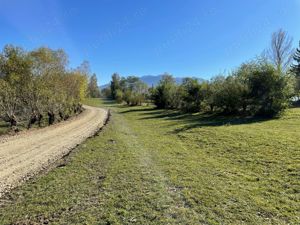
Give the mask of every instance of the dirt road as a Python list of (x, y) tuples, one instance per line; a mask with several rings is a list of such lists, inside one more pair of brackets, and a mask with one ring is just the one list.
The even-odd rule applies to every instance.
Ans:
[(87, 138), (95, 134), (104, 123), (107, 117), (107, 111), (103, 109), (85, 106), (85, 111), (75, 118), (68, 121), (62, 122), (47, 128), (33, 130), (13, 136), (0, 138), (0, 198), (3, 193), (16, 186), (21, 182), (33, 176), (40, 171), (48, 167), (52, 163), (64, 156), (71, 150)]

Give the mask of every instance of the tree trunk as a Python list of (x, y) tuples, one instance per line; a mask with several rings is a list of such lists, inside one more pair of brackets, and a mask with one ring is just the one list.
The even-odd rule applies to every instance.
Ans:
[(48, 112), (48, 124), (50, 125), (54, 124), (55, 120), (55, 114), (52, 112)]
[(41, 123), (43, 118), (43, 115), (39, 113), (37, 118), (38, 122), (38, 126), (41, 127)]
[(59, 116), (61, 120), (64, 120), (65, 116), (64, 115), (60, 110), (59, 112)]
[(30, 129), (33, 124), (37, 121), (37, 115), (34, 113), (33, 113), (30, 118), (27, 126), (27, 129)]
[(13, 114), (10, 118), (10, 126), (12, 127), (17, 126), (17, 121), (15, 116)]
[(37, 122), (38, 122), (38, 126), (41, 127), (41, 123), (43, 116), (39, 113), (35, 112), (33, 113), (32, 113), (31, 117), (28, 123), (27, 129), (30, 129), (32, 125), (36, 123)]

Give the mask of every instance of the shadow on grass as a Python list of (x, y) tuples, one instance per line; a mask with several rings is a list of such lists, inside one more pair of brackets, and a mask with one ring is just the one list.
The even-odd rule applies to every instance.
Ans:
[[(134, 109), (135, 108), (124, 111), (120, 112), (122, 114), (130, 113), (135, 112), (151, 112), (155, 110), (158, 111), (157, 109), (151, 108), (142, 108)], [(128, 106), (125, 107), (128, 108)]]
[(105, 105), (116, 105), (117, 104), (114, 100), (103, 98), (101, 98), (102, 103)]
[(138, 112), (142, 116), (139, 120), (147, 120), (156, 119), (171, 120), (175, 121), (184, 126), (174, 130), (174, 133), (178, 133), (184, 131), (195, 128), (204, 127), (215, 126), (238, 125), (247, 124), (258, 123), (270, 120), (270, 118), (262, 117), (230, 116), (218, 113), (184, 113), (180, 111), (176, 110), (170, 110), (158, 109), (154, 108), (137, 108), (131, 109), (121, 112), (122, 114), (129, 113)]

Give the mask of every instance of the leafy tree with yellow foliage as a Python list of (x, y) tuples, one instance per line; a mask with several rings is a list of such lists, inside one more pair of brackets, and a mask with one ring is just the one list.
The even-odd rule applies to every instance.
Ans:
[(8, 45), (3, 50), (0, 54), (0, 115), (3, 120), (9, 122), (11, 126), (16, 126), (23, 121), (29, 129), (36, 121), (40, 127), (43, 118), (47, 118), (49, 125), (53, 124), (57, 118), (61, 120), (67, 119), (71, 115), (82, 111), (81, 101), (86, 97), (88, 84), (89, 68), (88, 62), (85, 62), (77, 68), (73, 70), (67, 69), (68, 62), (68, 58), (66, 54), (63, 50), (53, 50), (49, 48), (42, 47), (29, 52), (27, 52), (20, 48)]

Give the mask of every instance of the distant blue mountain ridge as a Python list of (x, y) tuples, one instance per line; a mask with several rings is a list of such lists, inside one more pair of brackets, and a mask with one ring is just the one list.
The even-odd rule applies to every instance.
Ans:
[[(139, 77), (142, 82), (146, 83), (149, 87), (157, 85), (164, 75), (147, 75)], [(182, 80), (186, 77), (174, 77), (175, 81), (178, 84), (180, 84), (184, 81)], [(191, 77), (191, 78), (198, 79), (199, 82), (203, 82), (204, 80), (205, 79), (195, 77)], [(100, 90), (101, 89), (105, 88), (109, 86), (109, 84), (105, 84), (105, 85), (100, 86)]]

